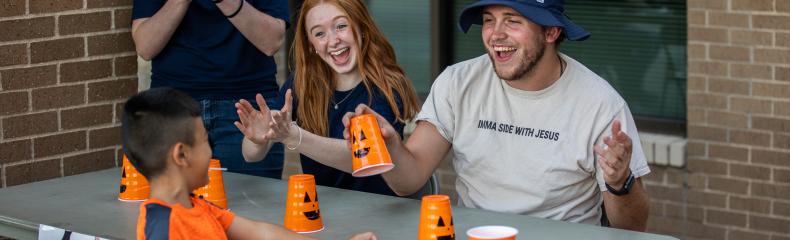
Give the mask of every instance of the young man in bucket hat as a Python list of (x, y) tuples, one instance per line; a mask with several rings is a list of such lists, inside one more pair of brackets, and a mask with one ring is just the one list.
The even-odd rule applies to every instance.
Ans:
[[(482, 0), (467, 6), (462, 12), (459, 23), (462, 30), (467, 31), (472, 24), (482, 24), (482, 39), (488, 54), (450, 66), (436, 79), (417, 119), (417, 128), (404, 144), (386, 120), (378, 119), (396, 168), (382, 175), (397, 193), (405, 195), (418, 190), (432, 174), (450, 149), (453, 153), (453, 165), (458, 174), (455, 186), (462, 206), (528, 215), (550, 219), (600, 225), (603, 213), (602, 202), (612, 227), (644, 231), (649, 210), (648, 198), (639, 178), (650, 172), (640, 145), (638, 135), (633, 118), (625, 101), (606, 81), (572, 58), (559, 52), (558, 45), (564, 39), (582, 41), (591, 35), (564, 16), (563, 0)], [(355, 113), (346, 114), (344, 124), (351, 116), (375, 112), (360, 104)]]

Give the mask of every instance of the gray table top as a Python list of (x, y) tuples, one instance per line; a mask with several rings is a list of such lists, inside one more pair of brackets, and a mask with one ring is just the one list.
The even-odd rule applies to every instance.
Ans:
[[(117, 201), (120, 170), (116, 168), (73, 176), (0, 189), (0, 222), (21, 227), (43, 224), (112, 239), (134, 239), (139, 203)], [(354, 233), (373, 230), (381, 239), (414, 239), (417, 235), (419, 219), (420, 201), (319, 186), (317, 189), (321, 213), (325, 226), (325, 230), (311, 235), (324, 239), (345, 239)], [(541, 219), (527, 216), (500, 213), (454, 206), (452, 211), (457, 239), (466, 239), (465, 232), (472, 227), (486, 225), (507, 225), (519, 229), (519, 239), (676, 239), (667, 236)], [(284, 206), (287, 189), (287, 181), (256, 177), (226, 172), (223, 175), (229, 208), (238, 215), (254, 219), (283, 225)]]

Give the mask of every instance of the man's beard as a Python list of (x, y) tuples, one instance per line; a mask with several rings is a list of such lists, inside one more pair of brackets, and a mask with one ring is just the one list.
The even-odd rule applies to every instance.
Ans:
[(534, 55), (531, 55), (525, 51), (523, 51), (521, 64), (517, 65), (515, 70), (511, 75), (506, 75), (498, 69), (493, 55), (489, 52), (489, 57), (494, 67), (495, 72), (499, 78), (508, 81), (519, 80), (526, 76), (533, 74), (538, 63), (538, 62), (544, 55), (546, 46), (542, 39), (538, 37), (537, 42), (536, 51)]

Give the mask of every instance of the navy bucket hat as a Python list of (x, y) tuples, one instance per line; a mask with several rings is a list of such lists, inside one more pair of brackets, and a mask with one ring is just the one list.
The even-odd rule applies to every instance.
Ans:
[(561, 27), (569, 40), (576, 41), (581, 41), (587, 39), (591, 34), (574, 23), (564, 14), (564, 0), (480, 0), (465, 7), (460, 14), (459, 22), (459, 26), (463, 32), (467, 32), (472, 24), (482, 24), (482, 11), (485, 6), (496, 5), (501, 5), (509, 7), (513, 9), (531, 21), (539, 25), (550, 27)]

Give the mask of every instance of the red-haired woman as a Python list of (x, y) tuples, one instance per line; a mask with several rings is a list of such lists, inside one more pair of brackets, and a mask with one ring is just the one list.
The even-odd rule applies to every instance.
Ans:
[[(342, 117), (347, 112), (353, 112), (357, 104), (367, 104), (386, 119), (402, 134), (404, 123), (415, 116), (419, 109), (418, 100), (411, 84), (398, 64), (392, 47), (375, 24), (363, 2), (359, 0), (308, 0), (303, 3), (295, 30), (295, 38), (291, 49), (294, 77), (286, 82), (283, 87), (284, 105), (281, 110), (269, 111), (261, 95), (257, 100), (261, 111), (255, 110), (249, 102), (242, 100), (237, 105), (241, 121), (235, 125), (246, 135), (241, 149), (247, 160), (262, 159), (272, 142), (282, 142), (290, 149), (294, 149), (301, 153), (302, 172), (315, 175), (318, 184), (327, 186), (390, 195), (395, 195), (380, 175), (376, 176), (357, 178), (351, 176), (351, 153), (343, 139)], [(296, 121), (291, 123), (291, 114)]]

